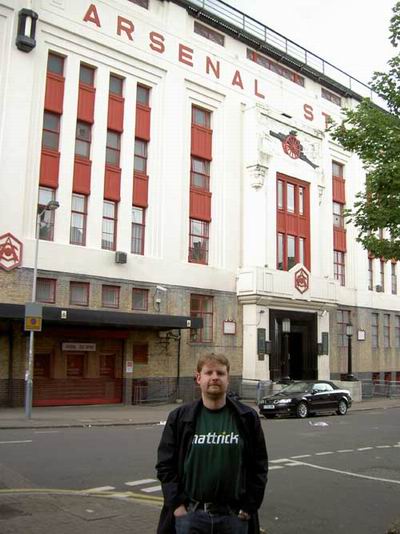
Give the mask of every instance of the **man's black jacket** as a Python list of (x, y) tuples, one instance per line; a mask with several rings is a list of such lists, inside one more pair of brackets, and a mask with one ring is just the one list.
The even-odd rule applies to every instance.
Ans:
[[(164, 496), (164, 504), (161, 514), (157, 534), (175, 534), (174, 510), (182, 504), (187, 504), (189, 499), (184, 493), (183, 480), (184, 462), (195, 432), (195, 422), (203, 401), (199, 400), (179, 407), (170, 413), (158, 449), (157, 475), (162, 484), (162, 488)], [(243, 462), (245, 475), (241, 491), (240, 508), (252, 515), (249, 525), (249, 534), (259, 534), (258, 516), (257, 512), (262, 503), (268, 474), (268, 457), (264, 437), (259, 418), (254, 409), (239, 402), (227, 398), (227, 403), (235, 413), (239, 431), (244, 440)]]

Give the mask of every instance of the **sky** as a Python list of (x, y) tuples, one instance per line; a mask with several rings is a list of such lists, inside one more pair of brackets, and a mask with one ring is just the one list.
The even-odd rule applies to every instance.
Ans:
[(364, 83), (370, 83), (374, 71), (387, 71), (387, 60), (399, 52), (389, 43), (389, 27), (392, 10), (396, 0), (223, 0), (227, 3), (247, 14), (327, 61)]

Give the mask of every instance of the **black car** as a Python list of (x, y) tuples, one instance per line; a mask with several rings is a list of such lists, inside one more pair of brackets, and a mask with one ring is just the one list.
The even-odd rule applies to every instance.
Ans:
[(335, 412), (339, 415), (345, 415), (352, 403), (352, 399), (349, 391), (338, 387), (333, 382), (320, 380), (312, 381), (305, 380), (303, 381), (297, 381), (292, 383), (273, 395), (263, 398), (259, 405), (259, 410), (261, 414), (267, 418), (271, 418), (277, 415), (294, 415), (301, 418), (304, 418), (311, 414), (319, 412)]

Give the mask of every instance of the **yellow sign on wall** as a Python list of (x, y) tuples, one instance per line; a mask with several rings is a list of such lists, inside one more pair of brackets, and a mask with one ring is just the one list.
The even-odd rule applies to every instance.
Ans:
[(40, 317), (36, 317), (29, 316), (25, 317), (25, 323), (24, 327), (25, 331), (41, 331), (42, 329), (42, 318)]

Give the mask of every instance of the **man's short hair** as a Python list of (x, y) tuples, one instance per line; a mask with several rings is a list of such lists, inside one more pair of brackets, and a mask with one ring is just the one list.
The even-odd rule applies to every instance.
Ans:
[(202, 356), (198, 359), (197, 366), (197, 372), (200, 373), (204, 365), (208, 363), (209, 362), (213, 362), (226, 366), (228, 372), (229, 374), (230, 368), (230, 363), (228, 359), (225, 355), (221, 354), (219, 354), (210, 353)]

